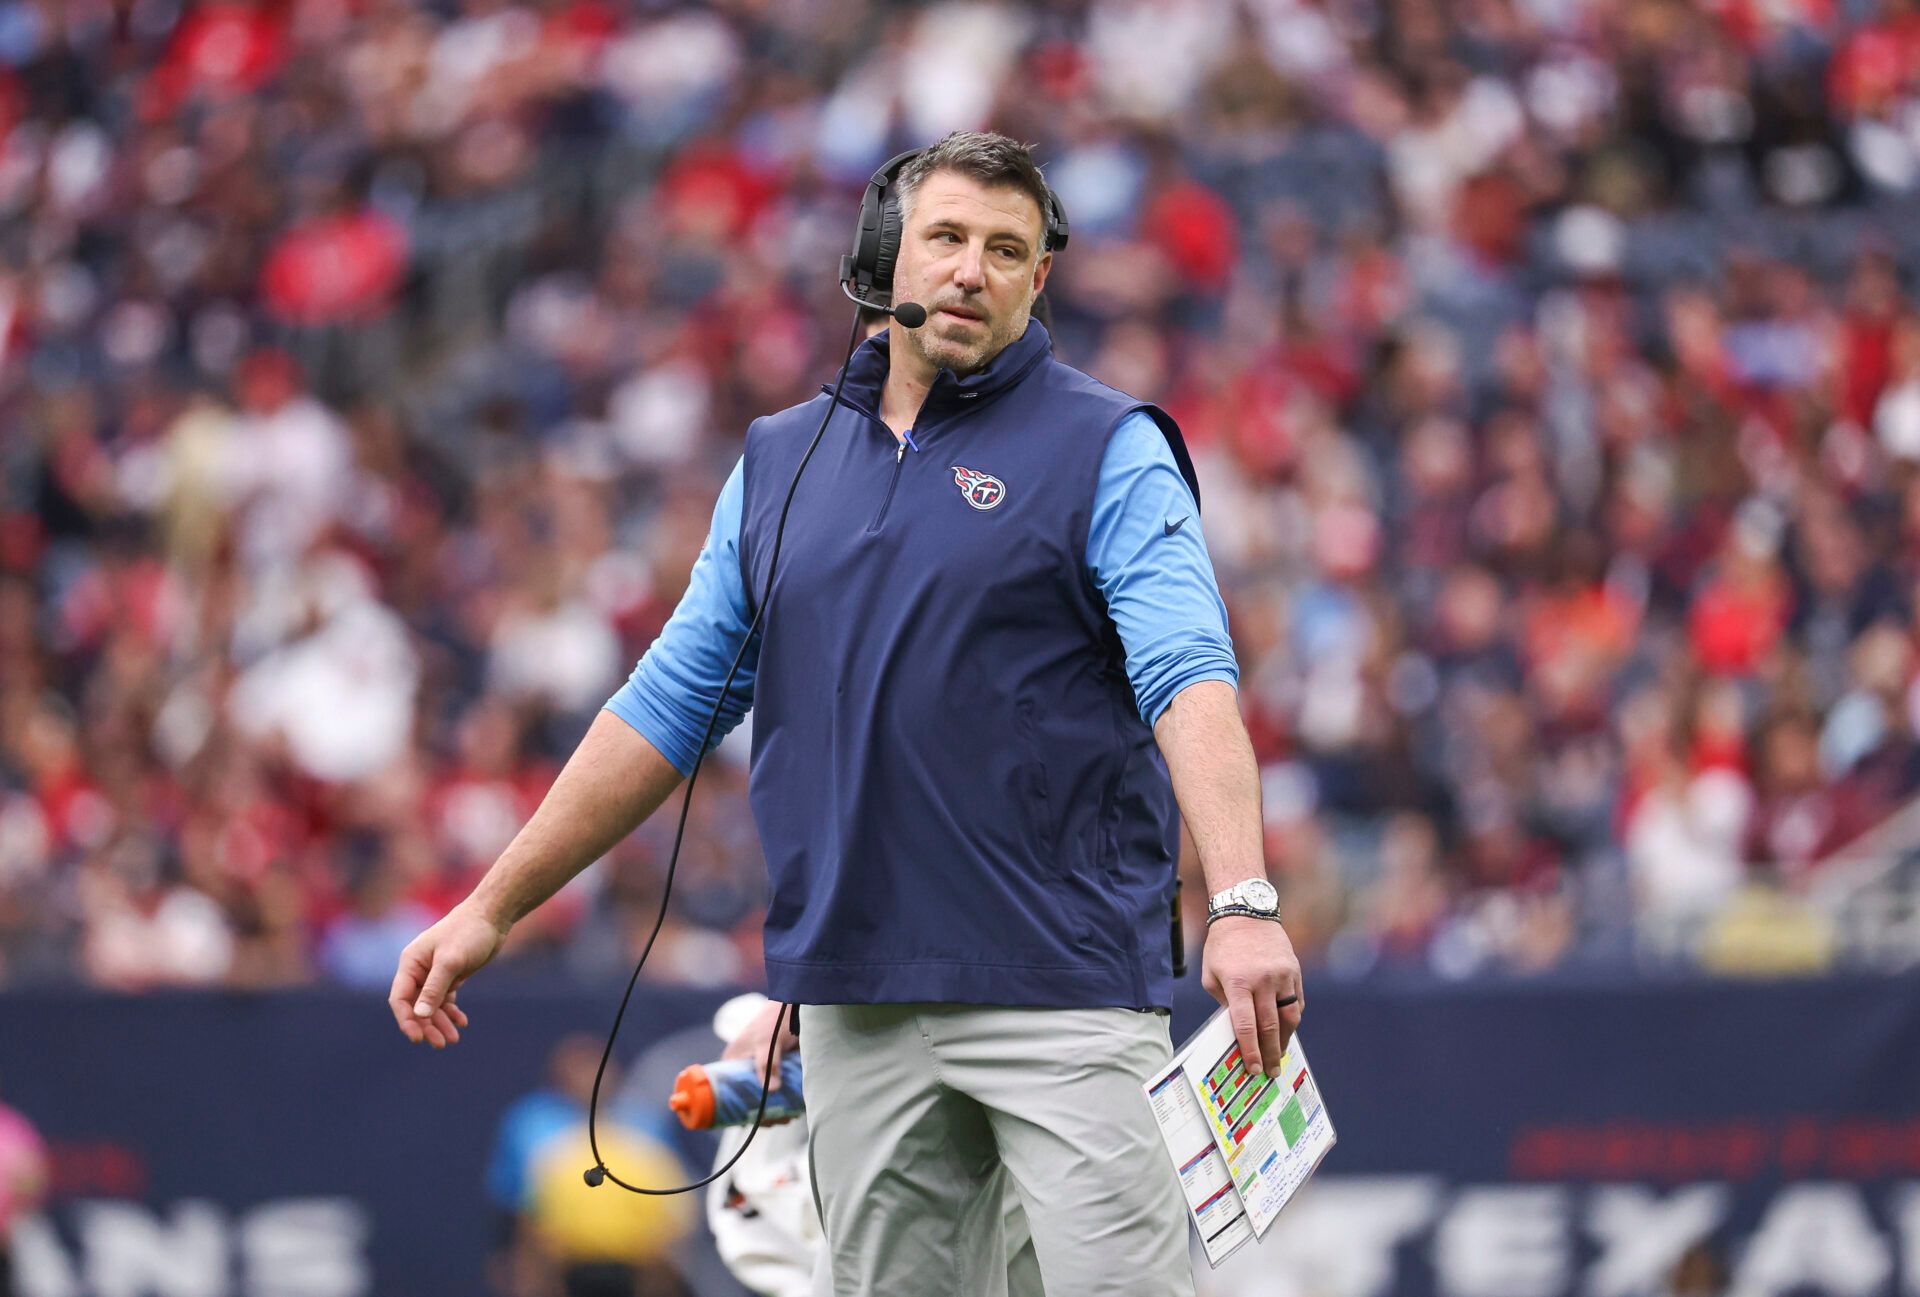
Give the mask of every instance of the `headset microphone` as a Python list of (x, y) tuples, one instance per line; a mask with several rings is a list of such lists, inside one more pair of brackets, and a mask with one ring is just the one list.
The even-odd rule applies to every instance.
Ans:
[(892, 318), (905, 328), (916, 329), (924, 325), (927, 319), (927, 312), (923, 306), (912, 302), (903, 302), (895, 306), (886, 306), (858, 295), (850, 283), (843, 279), (841, 284), (843, 292), (846, 296), (864, 309), (874, 311)]

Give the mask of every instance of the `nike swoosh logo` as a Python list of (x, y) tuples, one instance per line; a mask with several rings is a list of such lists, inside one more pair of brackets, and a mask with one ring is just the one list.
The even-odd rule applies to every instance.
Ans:
[(1188, 516), (1183, 516), (1178, 522), (1167, 522), (1163, 525), (1165, 529), (1164, 534), (1169, 537), (1177, 533), (1184, 525), (1188, 520)]

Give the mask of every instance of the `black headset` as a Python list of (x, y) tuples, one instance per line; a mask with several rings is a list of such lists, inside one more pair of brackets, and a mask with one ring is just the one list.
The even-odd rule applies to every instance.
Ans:
[[(839, 277), (845, 293), (863, 306), (886, 311), (892, 304), (893, 276), (902, 239), (904, 219), (901, 208), (899, 173), (925, 150), (908, 150), (893, 157), (872, 174), (864, 192), (852, 250), (841, 258)], [(1042, 209), (1044, 226), (1042, 252), (1062, 250), (1068, 243), (1071, 228), (1058, 198), (1051, 188), (1043, 186), (1047, 197)]]
[[(662, 890), (659, 913), (623, 996), (600, 1060), (589, 1104), (588, 1135), (595, 1162), (582, 1176), (592, 1188), (608, 1182), (628, 1191), (651, 1196), (667, 1196), (700, 1189), (725, 1175), (746, 1151), (764, 1118), (778, 1038), (792, 1016), (797, 1031), (796, 1006), (782, 1005), (764, 1063), (760, 1104), (746, 1139), (727, 1162), (702, 1179), (687, 1185), (657, 1189), (631, 1184), (610, 1171), (599, 1151), (596, 1133), (598, 1098), (614, 1043), (641, 972), (664, 923), (693, 792), (722, 709), (747, 650), (762, 627), (778, 567), (785, 525), (799, 482), (841, 399), (841, 389), (860, 331), (861, 320), (857, 313), (828, 407), (789, 485), (777, 524), (765, 580), (751, 624), (723, 682), (700, 743), (694, 767), (688, 778)], [(840, 282), (844, 293), (861, 306), (884, 313), (908, 329), (924, 326), (927, 312), (920, 304), (892, 302), (892, 279), (899, 252), (903, 226), (898, 187), (899, 172), (922, 151), (912, 150), (896, 155), (873, 174), (863, 196), (853, 251), (841, 259)], [(1069, 225), (1057, 198), (1049, 187), (1044, 208), (1043, 252), (1066, 247)]]

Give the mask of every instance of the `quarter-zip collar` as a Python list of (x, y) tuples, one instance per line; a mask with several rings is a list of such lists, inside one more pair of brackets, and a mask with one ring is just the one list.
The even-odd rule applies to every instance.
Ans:
[[(956, 413), (983, 406), (1014, 385), (1052, 352), (1049, 332), (1036, 320), (1030, 320), (1025, 332), (995, 355), (981, 371), (963, 377), (946, 368), (939, 369), (915, 420), (916, 431)], [(890, 368), (889, 329), (869, 338), (857, 347), (849, 364), (841, 400), (877, 420), (881, 396)], [(822, 384), (822, 392), (831, 393), (832, 383)]]

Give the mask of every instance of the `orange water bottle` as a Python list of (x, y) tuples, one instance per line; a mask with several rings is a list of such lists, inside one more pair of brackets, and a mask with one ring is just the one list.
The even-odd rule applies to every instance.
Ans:
[[(752, 1124), (760, 1105), (764, 1064), (763, 1060), (735, 1059), (690, 1066), (680, 1071), (668, 1104), (688, 1129), (708, 1129)], [(771, 1121), (804, 1115), (801, 1057), (791, 1051), (783, 1057), (780, 1068), (781, 1088), (768, 1092), (764, 1120)]]

